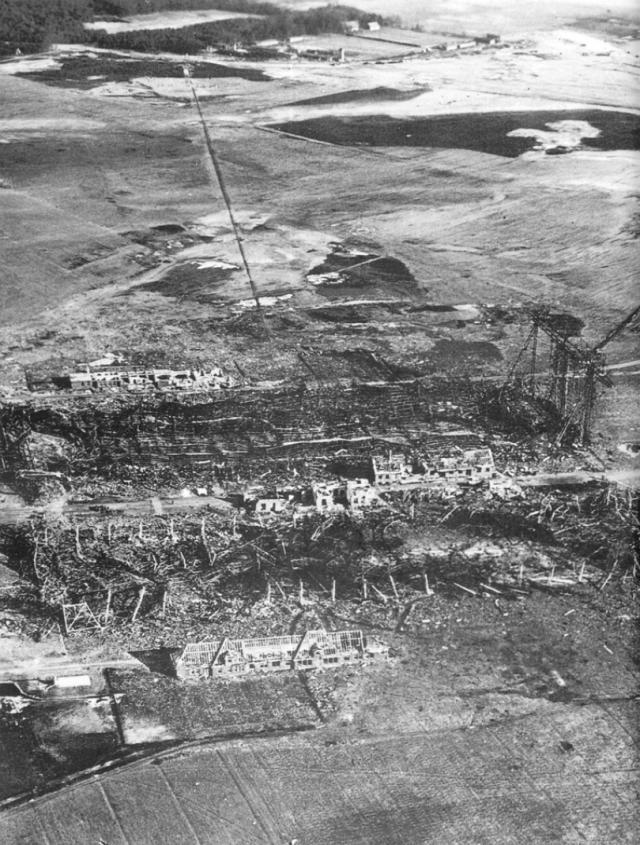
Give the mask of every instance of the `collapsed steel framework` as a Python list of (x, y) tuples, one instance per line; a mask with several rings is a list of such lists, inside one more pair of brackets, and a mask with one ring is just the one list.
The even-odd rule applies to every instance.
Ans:
[[(608, 388), (614, 386), (606, 371), (606, 361), (603, 349), (611, 341), (640, 314), (640, 305), (610, 330), (600, 342), (591, 348), (582, 348), (574, 339), (578, 333), (572, 320), (561, 315), (552, 315), (547, 308), (536, 308), (532, 313), (531, 329), (509, 376), (510, 381), (521, 360), (528, 360), (524, 382), (532, 396), (542, 396), (554, 404), (562, 421), (559, 439), (564, 436), (569, 426), (574, 425), (578, 428), (580, 441), (584, 446), (590, 443), (596, 397), (598, 384)], [(540, 362), (546, 360), (547, 373), (539, 372)]]

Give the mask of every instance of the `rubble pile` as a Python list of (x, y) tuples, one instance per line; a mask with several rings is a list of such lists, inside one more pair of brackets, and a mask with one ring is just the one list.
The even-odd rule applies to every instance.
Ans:
[[(603, 588), (616, 571), (622, 575), (636, 567), (638, 534), (629, 540), (629, 523), (637, 512), (637, 500), (610, 487), (578, 494), (539, 491), (505, 504), (482, 488), (468, 486), (454, 503), (417, 489), (385, 491), (386, 506), (348, 510), (319, 508), (313, 503), (297, 514), (275, 508), (267, 515), (248, 509), (222, 513), (185, 514), (136, 520), (126, 516), (92, 516), (75, 525), (66, 520), (33, 520), (25, 525), (3, 528), (0, 542), (8, 560), (37, 591), (43, 617), (65, 623), (72, 618), (74, 630), (106, 629), (125, 637), (135, 626), (139, 636), (156, 638), (163, 630), (168, 638), (185, 629), (197, 634), (213, 624), (226, 631), (253, 630), (257, 635), (277, 632), (302, 609), (318, 608), (322, 616), (338, 601), (373, 601), (389, 609), (402, 606), (415, 593), (478, 594), (493, 590), (516, 598), (531, 589), (563, 589), (590, 584)], [(447, 542), (434, 546), (434, 539), (444, 534)], [(353, 491), (369, 490), (368, 486), (354, 483)], [(603, 525), (609, 540), (602, 546)]]

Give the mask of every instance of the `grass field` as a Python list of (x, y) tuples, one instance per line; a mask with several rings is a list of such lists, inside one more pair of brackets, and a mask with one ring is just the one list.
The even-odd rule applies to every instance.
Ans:
[(0, 830), (6, 843), (84, 845), (99, 838), (108, 843), (210, 843), (214, 845), (287, 842), (294, 838), (310, 845), (401, 845), (405, 843), (545, 843), (550, 842), (633, 843), (638, 820), (637, 789), (630, 781), (636, 762), (637, 725), (627, 706), (613, 703), (604, 710), (596, 705), (581, 708), (568, 720), (561, 704), (541, 716), (525, 717), (511, 723), (452, 732), (419, 732), (397, 737), (356, 737), (342, 744), (303, 739), (233, 743), (178, 752), (83, 783), (0, 816)]

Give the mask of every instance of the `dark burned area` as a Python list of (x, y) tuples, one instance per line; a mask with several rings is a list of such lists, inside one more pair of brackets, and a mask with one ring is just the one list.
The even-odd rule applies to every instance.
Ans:
[(313, 267), (307, 274), (307, 278), (312, 280), (316, 277), (328, 276), (328, 278), (314, 281), (314, 286), (318, 292), (329, 298), (342, 297), (352, 294), (361, 294), (364, 287), (371, 293), (377, 289), (383, 294), (391, 294), (395, 296), (407, 295), (415, 292), (418, 287), (415, 277), (404, 262), (394, 257), (381, 255), (371, 251), (365, 246), (353, 254), (342, 252), (338, 246), (328, 255), (322, 263)]
[(283, 105), (287, 106), (322, 105), (331, 105), (354, 102), (381, 101), (404, 101), (413, 99), (431, 90), (430, 86), (425, 85), (406, 90), (381, 86), (364, 89), (356, 89), (299, 100)]
[[(108, 82), (125, 82), (140, 77), (161, 77), (182, 78), (184, 75), (182, 63), (157, 59), (123, 59), (115, 54), (102, 54), (94, 56), (67, 57), (61, 60), (60, 67), (37, 71), (18, 72), (16, 75), (55, 86), (88, 89), (102, 85)], [(250, 68), (243, 68), (218, 64), (211, 62), (189, 62), (191, 77), (200, 79), (234, 77), (254, 81), (267, 81), (271, 78), (261, 71)], [(189, 89), (185, 80), (185, 98), (189, 96)]]
[[(516, 112), (470, 113), (422, 118), (417, 117), (397, 118), (382, 115), (344, 116), (323, 117), (270, 125), (273, 128), (297, 135), (340, 145), (393, 146), (421, 147), (438, 149), (459, 148), (508, 157), (517, 157), (534, 148), (536, 142), (534, 138), (508, 137), (508, 133), (518, 129), (547, 130), (548, 124), (563, 120), (584, 121), (601, 131), (599, 137), (582, 139), (582, 148), (608, 150), (629, 149), (636, 150), (640, 148), (640, 117), (629, 112), (592, 110), (572, 110)], [(556, 147), (556, 154), (562, 151), (562, 147)]]
[[(17, 189), (27, 186), (50, 173), (55, 173), (57, 177), (73, 179), (78, 173), (86, 173), (87, 169), (94, 168), (97, 156), (105, 167), (111, 162), (126, 162), (127, 170), (135, 175), (137, 168), (163, 167), (167, 159), (171, 161), (176, 174), (168, 174), (165, 178), (174, 180), (183, 187), (199, 187), (205, 182), (206, 176), (200, 168), (193, 167), (193, 160), (199, 156), (198, 147), (187, 132), (131, 130), (117, 125), (109, 126), (109, 131), (93, 136), (90, 143), (79, 134), (62, 133), (57, 136), (33, 137), (20, 142), (14, 141), (0, 145), (0, 166), (4, 172), (9, 174)], [(132, 192), (119, 189), (106, 199), (112, 203), (121, 202), (126, 203), (126, 199)], [(121, 218), (117, 224), (122, 227)]]
[(145, 291), (158, 293), (164, 296), (189, 299), (196, 302), (210, 303), (220, 299), (216, 289), (233, 276), (235, 268), (221, 268), (213, 267), (201, 268), (196, 262), (185, 262), (171, 268), (159, 279), (130, 288), (123, 292), (120, 296), (130, 296), (140, 291)]

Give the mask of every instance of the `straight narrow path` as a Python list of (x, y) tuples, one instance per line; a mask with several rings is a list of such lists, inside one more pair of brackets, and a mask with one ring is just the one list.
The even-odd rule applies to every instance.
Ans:
[(260, 316), (265, 332), (267, 332), (266, 324), (260, 301), (256, 284), (251, 272), (244, 246), (241, 232), (233, 211), (230, 197), (227, 191), (223, 172), (208, 129), (197, 93), (192, 79), (185, 67), (185, 75), (188, 81), (199, 116), (207, 149), (232, 228), (242, 262), (256, 305), (257, 312)]

